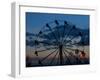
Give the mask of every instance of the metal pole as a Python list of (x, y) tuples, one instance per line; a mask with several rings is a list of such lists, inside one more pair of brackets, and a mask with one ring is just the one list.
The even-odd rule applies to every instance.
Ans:
[(62, 47), (64, 46), (60, 45), (59, 46), (59, 50), (60, 62), (61, 66), (63, 62), (63, 58)]

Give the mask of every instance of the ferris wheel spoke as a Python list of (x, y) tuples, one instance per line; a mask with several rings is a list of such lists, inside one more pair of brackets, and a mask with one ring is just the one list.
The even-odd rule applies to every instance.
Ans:
[(35, 40), (34, 43), (35, 41), (35, 45), (39, 45), (40, 43), (50, 45), (56, 45), (52, 43), (54, 42), (41, 41)]
[(50, 63), (51, 64), (52, 64), (58, 53), (58, 51), (57, 51)]
[(67, 21), (64, 21), (63, 31), (62, 36), (62, 40), (63, 40), (65, 33), (65, 29), (68, 24)]
[(76, 38), (82, 35), (81, 34), (80, 32), (78, 35), (77, 33), (77, 35), (73, 37), (69, 40), (66, 42), (64, 40), (65, 44), (69, 42), (70, 41), (71, 41)]
[(48, 57), (57, 51), (57, 49), (55, 50), (42, 59), (41, 58), (41, 62), (48, 58)]
[(57, 49), (57, 47), (50, 47), (52, 48), (47, 48), (43, 50), (39, 50), (36, 52), (42, 52), (54, 49)]
[(64, 51), (68, 53), (69, 54), (71, 53), (69, 51), (65, 49)]
[(47, 34), (47, 35), (43, 33), (45, 32), (41, 31), (40, 31), (38, 36), (40, 36), (38, 37), (44, 36), (48, 39), (51, 40), (50, 36)]
[(36, 48), (38, 49), (42, 47), (46, 49), (56, 47), (58, 46), (52, 45), (43, 45), (41, 46), (37, 46)]
[(64, 50), (63, 52), (66, 58), (66, 63), (70, 63), (69, 64), (71, 63), (69, 58), (66, 54)]
[(55, 20), (55, 22), (57, 26), (56, 27), (59, 38), (60, 40), (60, 35), (59, 26), (58, 28), (59, 24), (57, 20)]
[(59, 63), (59, 55), (58, 53), (57, 62), (57, 66)]
[(66, 58), (68, 58), (68, 57), (63, 49), (63, 52)]
[(67, 47), (68, 46), (78, 45), (79, 43), (80, 42), (71, 44), (67, 45), (63, 45)]
[(81, 36), (83, 36), (82, 32), (78, 29), (76, 29), (79, 34), (79, 36), (83, 37)]
[(68, 47), (64, 48), (72, 51), (75, 51), (77, 49), (68, 48), (66, 48)]
[[(77, 49), (67, 48), (65, 48), (72, 51), (76, 51)], [(81, 51), (83, 50), (79, 50), (78, 48), (78, 51), (82, 52)]]
[(42, 46), (46, 49), (50, 48), (54, 49), (54, 48), (55, 47), (55, 49), (58, 48), (54, 46)]
[(71, 38), (71, 39), (65, 42), (65, 44), (66, 44), (74, 39), (78, 37), (78, 35)]
[(47, 23), (46, 26), (47, 27), (48, 27), (54, 37), (57, 42), (58, 42), (58, 41), (55, 34), (52, 29)]
[(72, 30), (77, 28), (74, 26), (72, 26), (72, 27), (67, 34), (66, 32), (65, 35), (63, 42), (64, 41), (65, 43), (65, 41), (69, 36)]
[(65, 32), (65, 24), (64, 26), (64, 30), (62, 34), (62, 40), (63, 40)]
[(60, 32), (58, 27), (55, 28), (57, 28), (56, 32), (57, 30), (58, 38), (56, 39), (60, 39)]
[(39, 43), (50, 45), (55, 45), (52, 41), (52, 43), (49, 42), (39, 41)]

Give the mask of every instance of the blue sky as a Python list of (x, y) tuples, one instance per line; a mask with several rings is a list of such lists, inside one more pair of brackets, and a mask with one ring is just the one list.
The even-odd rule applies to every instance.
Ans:
[(26, 12), (26, 30), (27, 32), (36, 33), (47, 23), (55, 20), (65, 20), (70, 22), (77, 26), (77, 27), (82, 28), (89, 28), (89, 15), (82, 15), (76, 14), (78, 15), (74, 14), (61, 14), (47, 13), (38, 13), (30, 12)]

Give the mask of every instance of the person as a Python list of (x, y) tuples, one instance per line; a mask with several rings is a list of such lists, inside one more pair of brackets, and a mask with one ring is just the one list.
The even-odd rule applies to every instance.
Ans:
[(80, 58), (83, 59), (85, 58), (86, 54), (84, 51), (81, 51)]
[(81, 64), (86, 64), (90, 61), (86, 58), (86, 54), (83, 50), (82, 52), (81, 50), (80, 55)]

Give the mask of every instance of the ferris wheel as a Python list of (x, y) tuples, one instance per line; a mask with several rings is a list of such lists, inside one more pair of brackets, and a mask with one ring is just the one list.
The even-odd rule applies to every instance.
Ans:
[[(63, 20), (54, 20), (54, 21), (47, 23), (46, 23), (38, 33), (36, 39), (34, 41), (35, 45), (34, 46), (34, 52), (33, 52), (37, 60), (37, 64), (40, 66), (44, 66), (59, 65), (65, 65), (76, 64), (80, 63), (80, 61), (77, 57), (80, 52), (81, 52), (83, 56), (85, 56), (84, 51), (84, 41), (82, 39), (83, 35), (84, 36), (79, 28), (78, 28), (73, 24), (70, 22)], [(82, 49), (79, 48), (81, 43), (82, 46), (81, 47)]]

